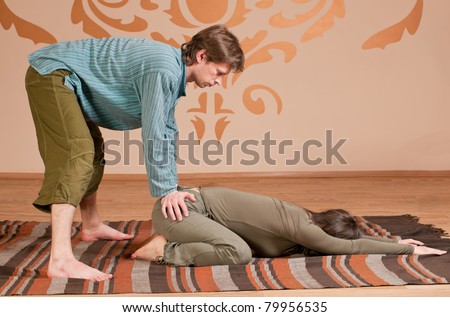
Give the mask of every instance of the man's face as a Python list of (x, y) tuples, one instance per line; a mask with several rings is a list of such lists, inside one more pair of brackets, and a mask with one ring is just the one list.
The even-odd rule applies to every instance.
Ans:
[(195, 83), (201, 88), (210, 87), (216, 85), (216, 84), (221, 85), (223, 77), (229, 73), (230, 69), (227, 64), (217, 64), (212, 62), (208, 62), (205, 54), (203, 53), (198, 55), (197, 63), (193, 65), (192, 70), (192, 78)]

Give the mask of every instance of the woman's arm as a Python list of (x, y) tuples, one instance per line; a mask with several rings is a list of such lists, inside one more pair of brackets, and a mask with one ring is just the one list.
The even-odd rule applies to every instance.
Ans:
[(364, 239), (349, 240), (336, 238), (327, 234), (320, 228), (309, 221), (298, 230), (298, 238), (297, 243), (302, 245), (307, 248), (325, 254), (397, 254), (438, 255), (442, 255), (447, 253), (447, 251), (431, 248), (424, 246), (422, 242), (411, 239), (401, 240), (397, 243), (388, 242), (378, 239)]
[(442, 255), (448, 253), (445, 251), (428, 247), (425, 246), (423, 242), (413, 239), (406, 239), (396, 240), (383, 237), (375, 237), (363, 235), (361, 239), (367, 239), (377, 241), (382, 241), (392, 243), (396, 243), (406, 245), (410, 245), (414, 246), (414, 254), (421, 255), (429, 254), (434, 255)]
[(385, 237), (372, 236), (364, 235), (360, 238), (362, 239), (366, 239), (370, 240), (386, 242), (391, 243), (396, 243), (399, 241), (397, 240), (392, 239)]
[(400, 244), (378, 239), (369, 239), (365, 238), (361, 239), (351, 240), (336, 238), (325, 233), (322, 229), (315, 225), (310, 221), (308, 221), (296, 231), (296, 240), (295, 242), (307, 248), (325, 254), (410, 254), (414, 253), (415, 247), (409, 244)]

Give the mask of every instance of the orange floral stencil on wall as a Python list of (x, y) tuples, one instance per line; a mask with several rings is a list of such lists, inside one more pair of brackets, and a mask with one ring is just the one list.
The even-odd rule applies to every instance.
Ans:
[[(73, 0), (71, 8), (71, 25), (81, 25), (83, 33), (97, 38), (114, 36), (116, 30), (122, 37), (124, 31), (132, 36), (149, 36), (154, 39), (178, 47), (190, 39), (192, 34), (212, 24), (223, 24), (230, 28), (245, 26), (252, 21), (260, 21), (262, 25), (255, 25), (254, 31), (246, 35), (235, 33), (242, 38), (241, 45), (246, 57), (245, 70), (274, 65), (280, 62), (289, 63), (297, 56), (298, 46), (319, 38), (334, 27), (338, 19), (343, 20), (346, 14), (346, 5), (351, 5), (352, 1), (338, 0), (285, 0), (281, 1), (267, 0), (253, 1), (235, 0), (151, 0)], [(257, 82), (253, 79), (240, 80), (248, 76), (246, 72), (231, 74), (225, 77), (222, 84), (224, 90), (233, 87), (233, 93), (242, 95), (242, 105), (231, 105), (224, 91), (212, 90), (198, 93), (197, 104), (189, 107), (185, 112), (194, 117), (190, 120), (200, 140), (204, 137), (208, 128), (212, 124), (215, 139), (220, 141), (227, 129), (231, 127), (239, 107), (256, 117), (266, 113), (269, 107), (274, 107), (277, 115), (283, 112), (283, 99), (274, 87), (270, 87), (266, 84)], [(362, 44), (362, 49), (383, 48), (402, 39), (405, 29), (412, 35), (418, 30), (423, 12), (423, 0), (417, 0), (409, 14), (397, 23), (373, 35)], [(0, 22), (5, 31), (14, 27), (19, 37), (31, 40), (35, 43), (54, 43), (58, 40), (47, 30), (22, 18), (8, 6), (8, 0), (0, 0)], [(155, 25), (155, 21), (147, 16), (158, 15), (158, 23), (171, 24), (179, 29), (176, 36), (171, 37), (164, 28)], [(295, 35), (285, 40), (279, 40), (275, 34), (281, 30)]]
[[(94, 37), (98, 38), (111, 36), (108, 32), (92, 19), (89, 14), (86, 13), (87, 9), (98, 19), (105, 24), (116, 29), (128, 32), (139, 32), (144, 31), (148, 28), (148, 24), (146, 20), (138, 16), (134, 15), (132, 21), (128, 23), (123, 23), (121, 19), (114, 19), (103, 13), (100, 7), (92, 0), (87, 0), (87, 6), (86, 1), (80, 0), (74, 0), (72, 11), (72, 22), (75, 24), (82, 23), (84, 32)], [(99, 3), (106, 8), (115, 9), (126, 9), (126, 5), (130, 2), (128, 0), (124, 0), (117, 2), (110, 2), (103, 0), (98, 0)], [(151, 0), (141, 0), (140, 3), (141, 8), (145, 10), (154, 10), (158, 9), (158, 5), (154, 4)]]
[(21, 37), (26, 38), (32, 40), (35, 44), (42, 43), (52, 44), (57, 42), (56, 38), (51, 34), (49, 32), (38, 26), (19, 17), (10, 10), (6, 4), (4, 0), (0, 0), (0, 22), (4, 29), (8, 30), (14, 25), (18, 35)]
[(364, 49), (379, 48), (384, 49), (388, 45), (400, 41), (402, 38), (405, 30), (407, 30), (411, 35), (415, 34), (420, 24), (421, 19), (423, 11), (423, 0), (417, 0), (416, 4), (408, 16), (398, 23), (377, 33), (371, 37), (363, 44), (362, 48)]

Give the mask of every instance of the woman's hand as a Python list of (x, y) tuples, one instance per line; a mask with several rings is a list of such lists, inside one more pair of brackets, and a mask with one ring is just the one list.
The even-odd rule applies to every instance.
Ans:
[(192, 201), (196, 200), (194, 194), (186, 192), (175, 191), (168, 194), (161, 199), (162, 211), (164, 218), (168, 218), (169, 217), (173, 220), (177, 220), (182, 221), (183, 217), (187, 217), (189, 214), (187, 207), (184, 200), (187, 198)]
[(421, 255), (442, 255), (447, 253), (447, 251), (445, 251), (428, 247), (424, 246), (424, 243), (420, 241), (412, 239), (404, 239), (398, 241), (398, 244), (406, 244), (413, 245), (414, 247), (414, 254)]
[(422, 242), (417, 240), (411, 239), (402, 239), (404, 240), (400, 240), (399, 239), (398, 244), (408, 244), (413, 245), (422, 246), (425, 244)]
[(414, 248), (414, 254), (421, 255), (442, 255), (447, 253), (447, 251), (431, 248), (424, 246), (419, 246), (415, 245)]

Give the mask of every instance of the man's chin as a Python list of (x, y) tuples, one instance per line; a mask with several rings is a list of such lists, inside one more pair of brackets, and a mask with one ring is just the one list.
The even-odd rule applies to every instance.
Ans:
[(195, 82), (196, 86), (200, 88), (204, 88), (205, 86), (205, 85), (201, 83)]
[(197, 87), (198, 86), (201, 88), (206, 88), (211, 87), (211, 85), (206, 83), (197, 83)]

